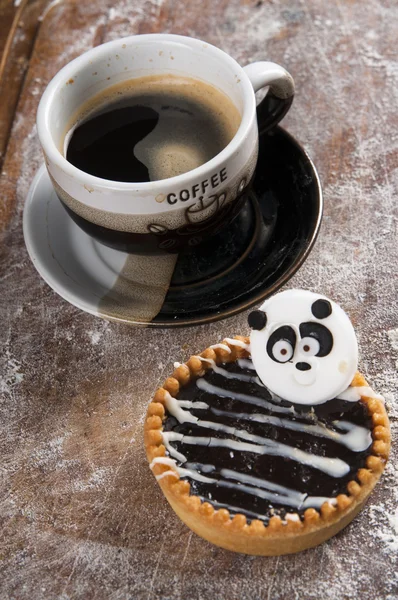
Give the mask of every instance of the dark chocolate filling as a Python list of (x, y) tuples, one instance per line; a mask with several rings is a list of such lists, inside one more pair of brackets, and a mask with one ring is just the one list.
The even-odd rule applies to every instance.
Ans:
[[(186, 462), (176, 461), (179, 467), (193, 468), (199, 473), (218, 481), (214, 483), (205, 483), (189, 478), (191, 493), (212, 504), (217, 508), (225, 507), (233, 514), (244, 513), (249, 519), (259, 518), (266, 523), (272, 515), (280, 515), (283, 519), (286, 513), (297, 512), (301, 517), (308, 506), (296, 508), (284, 503), (282, 495), (277, 503), (250, 493), (250, 484), (233, 481), (234, 485), (219, 472), (224, 468), (282, 486), (309, 496), (333, 498), (342, 493), (347, 493), (346, 484), (356, 478), (357, 470), (366, 466), (366, 458), (371, 454), (371, 439), (366, 450), (355, 452), (339, 442), (305, 432), (291, 430), (284, 427), (251, 421), (250, 415), (270, 415), (291, 421), (313, 425), (324, 425), (330, 430), (343, 433), (337, 422), (344, 421), (372, 430), (372, 423), (365, 404), (361, 402), (351, 402), (335, 399), (314, 407), (304, 406), (273, 398), (267, 389), (258, 382), (229, 379), (210, 368), (203, 378), (214, 386), (262, 399), (272, 404), (270, 409), (226, 397), (221, 397), (200, 389), (194, 380), (180, 390), (177, 399), (205, 402), (209, 409), (190, 408), (189, 412), (201, 420), (224, 424), (307, 452), (313, 455), (340, 459), (349, 465), (349, 471), (343, 476), (335, 477), (290, 458), (220, 447), (190, 444), (179, 441), (170, 442), (172, 446), (186, 457)], [(189, 436), (223, 438), (243, 442), (241, 438), (191, 423), (181, 423), (167, 413), (163, 425), (163, 431), (171, 431)], [(240, 366), (237, 362), (220, 365), (224, 370), (256, 378), (255, 371)], [(280, 407), (294, 409), (286, 413), (278, 411)], [(245, 419), (238, 418), (237, 413), (245, 413)]]

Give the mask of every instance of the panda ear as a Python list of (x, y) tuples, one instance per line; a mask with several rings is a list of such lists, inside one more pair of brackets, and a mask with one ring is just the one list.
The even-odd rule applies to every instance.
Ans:
[(266, 325), (267, 321), (267, 317), (265, 312), (261, 310), (255, 310), (251, 312), (250, 312), (248, 316), (248, 323), (251, 328), (255, 330), (262, 330)]
[(331, 315), (332, 311), (332, 307), (331, 303), (327, 300), (323, 299), (319, 299), (312, 304), (311, 309), (313, 315), (318, 319), (323, 319)]

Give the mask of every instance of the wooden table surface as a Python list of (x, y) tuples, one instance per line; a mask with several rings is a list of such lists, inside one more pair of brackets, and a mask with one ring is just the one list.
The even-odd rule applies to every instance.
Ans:
[(282, 64), (294, 75), (298, 96), (283, 125), (305, 145), (319, 170), (325, 193), (325, 213), (321, 234), (309, 259), (289, 284), (324, 293), (342, 304), (355, 322), (361, 349), (360, 367), (377, 391), (386, 397), (395, 441), (397, 437), (397, 364), (398, 338), (397, 298), (398, 76), (397, 39), (398, 7), (397, 0), (206, 0), (196, 3), (180, 0), (32, 0), (0, 0), (0, 164), (1, 168), (0, 333), (1, 338), (0, 423), (1, 472), (0, 597), (4, 599), (184, 599), (272, 600), (357, 598), (391, 600), (398, 599), (398, 460), (396, 447), (386, 473), (365, 510), (344, 532), (319, 547), (291, 557), (253, 558), (217, 549), (193, 534), (172, 513), (150, 473), (144, 456), (142, 427), (147, 403), (176, 360), (180, 361), (226, 335), (248, 333), (246, 313), (208, 326), (176, 330), (137, 329), (104, 321), (83, 313), (60, 298), (41, 279), (27, 256), (21, 226), (23, 205), (33, 176), (43, 162), (34, 122), (38, 101), (50, 78), (68, 61), (96, 44), (126, 35), (162, 31), (196, 36), (221, 47), (241, 63), (267, 58)]

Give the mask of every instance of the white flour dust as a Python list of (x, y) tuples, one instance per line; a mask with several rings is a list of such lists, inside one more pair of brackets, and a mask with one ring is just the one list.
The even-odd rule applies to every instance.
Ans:
[(94, 346), (98, 345), (107, 331), (109, 324), (109, 322), (103, 321), (98, 320), (96, 323), (96, 328), (91, 330), (87, 332), (92, 345)]
[(98, 468), (94, 471), (93, 471), (85, 481), (76, 481), (72, 483), (72, 489), (76, 491), (85, 491), (89, 489), (102, 487), (108, 482), (112, 479), (111, 469), (105, 468)]
[(388, 332), (388, 337), (392, 348), (395, 353), (397, 360), (395, 364), (396, 364), (397, 370), (398, 372), (398, 329), (394, 329), (389, 331)]
[[(14, 336), (5, 337), (1, 381), (1, 449), (4, 454), (0, 508), (6, 524), (4, 540), (11, 550), (4, 555), (4, 596), (32, 600), (47, 598), (140, 598), (181, 600), (187, 598), (298, 600), (352, 600), (397, 600), (398, 506), (398, 399), (398, 307), (396, 286), (397, 264), (398, 133), (397, 129), (398, 75), (394, 26), (398, 21), (398, 4), (392, 0), (377, 0), (324, 2), (320, 0), (207, 2), (204, 9), (174, 0), (122, 0), (73, 3), (55, 0), (47, 5), (33, 52), (35, 56), (19, 100), (3, 174), (5, 183), (14, 177), (17, 191), (10, 238), (13, 242), (0, 283), (4, 286), (6, 321)], [(247, 313), (203, 327), (170, 331), (137, 330), (115, 324), (107, 325), (60, 300), (36, 274), (24, 249), (21, 230), (22, 209), (32, 178), (43, 161), (34, 121), (38, 102), (50, 78), (67, 62), (100, 42), (149, 31), (175, 32), (200, 38), (224, 49), (243, 65), (254, 60), (271, 60), (286, 67), (294, 76), (298, 93), (283, 125), (307, 148), (320, 173), (326, 206), (320, 236), (309, 258), (288, 285), (324, 293), (340, 303), (353, 320), (360, 343), (360, 367), (374, 389), (385, 397), (392, 425), (392, 457), (366, 508), (348, 528), (323, 545), (295, 556), (264, 558), (240, 556), (209, 545), (191, 532), (175, 517), (151, 477), (143, 450), (142, 427), (147, 405), (156, 388), (173, 371), (171, 366), (228, 335), (248, 333)]]
[(5, 394), (9, 396), (13, 393), (15, 387), (22, 382), (24, 378), (24, 374), (21, 370), (22, 366), (18, 360), (12, 356), (9, 348), (6, 348), (3, 357), (4, 361), (2, 371), (0, 374), (0, 404), (2, 401), (2, 395)]
[[(384, 553), (395, 555), (398, 562), (398, 469), (395, 462), (396, 456), (394, 456), (387, 466), (383, 476), (384, 484), (389, 486), (393, 492), (392, 496), (385, 501), (375, 504), (373, 503), (368, 506), (372, 537), (377, 539), (382, 542), (381, 547)], [(396, 440), (398, 430), (397, 423), (394, 423), (394, 437)]]

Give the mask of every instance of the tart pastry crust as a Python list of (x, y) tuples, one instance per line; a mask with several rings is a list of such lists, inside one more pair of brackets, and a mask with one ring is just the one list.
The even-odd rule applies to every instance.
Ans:
[[(173, 467), (153, 460), (167, 455), (162, 436), (163, 421), (166, 415), (165, 404), (167, 393), (175, 398), (181, 388), (200, 377), (211, 367), (212, 360), (218, 365), (250, 357), (248, 350), (249, 338), (237, 335), (234, 340), (226, 339), (202, 352), (199, 356), (210, 361), (203, 361), (197, 356), (192, 356), (186, 363), (176, 367), (173, 374), (156, 393), (148, 409), (145, 425), (145, 445), (148, 460), (161, 488), (171, 506), (184, 523), (203, 538), (219, 546), (234, 551), (254, 555), (274, 556), (298, 552), (324, 542), (349, 524), (361, 510), (381, 475), (387, 461), (390, 449), (390, 427), (384, 403), (380, 398), (362, 395), (359, 401), (365, 404), (372, 421), (372, 440), (371, 453), (366, 459), (366, 468), (359, 468), (356, 476), (346, 485), (346, 493), (337, 496), (334, 503), (324, 502), (319, 511), (314, 508), (306, 508), (302, 519), (296, 512), (289, 513), (283, 521), (280, 516), (272, 516), (267, 525), (256, 519), (248, 521), (245, 515), (239, 513), (232, 516), (226, 508), (215, 509), (209, 502), (204, 502), (197, 496), (190, 494), (190, 483), (180, 477)], [(369, 389), (363, 376), (358, 372), (350, 385), (363, 390)]]

